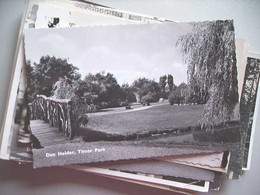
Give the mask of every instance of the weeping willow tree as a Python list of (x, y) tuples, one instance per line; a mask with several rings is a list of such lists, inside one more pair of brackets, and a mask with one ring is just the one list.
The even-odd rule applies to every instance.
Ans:
[(193, 27), (190, 32), (180, 37), (176, 44), (181, 47), (184, 62), (188, 65), (188, 82), (189, 92), (192, 94), (197, 93), (196, 95), (202, 96), (207, 93), (207, 97), (200, 97), (203, 98), (207, 98), (203, 113), (203, 117), (199, 122), (202, 129), (210, 130), (217, 125), (224, 124), (232, 119), (234, 109), (238, 101), (238, 88), (237, 73), (235, 49), (235, 39), (233, 21), (216, 21), (212, 22), (208, 22), (192, 23)]

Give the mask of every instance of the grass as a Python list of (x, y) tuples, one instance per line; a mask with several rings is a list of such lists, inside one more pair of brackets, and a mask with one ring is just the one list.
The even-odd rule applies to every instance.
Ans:
[(90, 116), (89, 121), (87, 125), (87, 129), (91, 131), (97, 131), (109, 134), (125, 135), (137, 133), (137, 134), (146, 132), (159, 131), (165, 131), (174, 129), (179, 128), (183, 128), (188, 127), (197, 126), (202, 114), (203, 109), (203, 105), (192, 105), (180, 106), (174, 105), (172, 106), (168, 104), (154, 107), (144, 110), (140, 110), (135, 112), (121, 113), (105, 115), (97, 116)]
[(143, 110), (140, 110), (133, 112), (104, 115), (91, 116), (87, 125), (87, 128), (81, 128), (79, 131), (79, 136), (80, 134), (85, 142), (106, 141), (113, 141), (142, 140), (145, 142), (160, 143), (164, 145), (171, 144), (182, 144), (203, 145), (211, 143), (232, 143), (239, 142), (240, 138), (240, 134), (238, 132), (240, 127), (239, 122), (231, 122), (224, 127), (223, 126), (215, 127), (214, 132), (208, 132), (199, 128), (198, 121), (200, 120), (203, 109), (203, 105), (191, 105), (181, 106), (166, 104)]

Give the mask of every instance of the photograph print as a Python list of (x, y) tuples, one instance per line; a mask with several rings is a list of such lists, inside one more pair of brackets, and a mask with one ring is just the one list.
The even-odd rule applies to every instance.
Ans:
[(235, 47), (235, 39), (233, 21), (215, 21), (211, 22), (148, 24), (81, 27), (77, 28), (45, 29), (32, 29), (26, 30), (24, 40), (27, 71), (27, 89), (30, 112), (29, 128), (32, 134), (33, 143), (34, 167), (107, 161), (125, 159), (147, 158), (161, 156), (238, 150), (240, 140), (240, 122), (238, 86)]

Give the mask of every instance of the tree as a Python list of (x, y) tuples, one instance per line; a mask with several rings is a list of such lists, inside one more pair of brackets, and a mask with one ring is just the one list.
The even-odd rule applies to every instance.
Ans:
[(53, 90), (52, 95), (53, 93), (52, 97), (56, 99), (73, 99), (77, 97), (75, 93), (75, 91), (71, 84), (70, 85), (66, 76), (63, 78), (60, 77), (57, 82), (53, 85)]
[(53, 85), (53, 94), (52, 98), (57, 99), (70, 99), (71, 101), (70, 106), (71, 104), (71, 120), (73, 120), (74, 128), (78, 129), (83, 126), (87, 125), (88, 121), (88, 117), (85, 113), (96, 112), (96, 107), (93, 105), (88, 105), (84, 102), (82, 100), (76, 93), (76, 88), (75, 88), (68, 82), (68, 78), (65, 76), (64, 78), (60, 77), (58, 81)]
[(119, 106), (120, 104), (122, 92), (120, 86), (117, 82), (116, 78), (110, 73), (106, 73), (104, 71), (94, 74), (89, 74), (85, 77), (84, 81), (89, 85), (88, 95), (94, 97), (93, 102), (93, 103), (98, 104), (102, 107), (102, 102), (106, 102), (106, 105), (110, 107), (113, 106)]
[(132, 102), (136, 102), (136, 99), (133, 88), (128, 85), (130, 84), (123, 84), (121, 88), (122, 92), (122, 95), (121, 99), (122, 101), (126, 101), (130, 103)]
[(174, 80), (172, 75), (170, 74), (168, 74), (168, 81), (167, 79), (168, 83), (169, 91), (170, 93), (173, 89), (174, 85)]
[(30, 61), (26, 61), (26, 73), (27, 85), (28, 101), (31, 102), (33, 101), (37, 94), (36, 91), (35, 77), (34, 72), (34, 67), (32, 66)]
[(142, 104), (145, 105), (149, 106), (152, 101), (153, 103), (154, 99), (153, 94), (150, 92), (149, 91), (146, 95), (141, 98)]
[(153, 80), (152, 80), (145, 78), (140, 78), (136, 80), (135, 80), (132, 85), (137, 94), (139, 95), (140, 99), (142, 99), (142, 97), (147, 95), (150, 91), (152, 98), (151, 102), (159, 101), (160, 95), (162, 90), (159, 84)]
[(30, 64), (28, 65), (27, 65), (31, 75), (28, 77), (32, 79), (29, 84), (28, 89), (29, 87), (29, 95), (34, 97), (32, 98), (34, 99), (36, 94), (46, 95), (47, 96), (51, 96), (52, 94), (52, 87), (59, 79), (60, 78), (67, 78), (67, 83), (71, 84), (76, 80), (80, 79), (80, 75), (78, 72), (78, 68), (68, 62), (67, 59), (64, 59), (47, 56), (41, 56), (39, 64), (35, 63), (33, 69), (32, 69)]
[(161, 76), (159, 81), (159, 85), (160, 85), (162, 91), (160, 97), (165, 98), (167, 98), (166, 86), (167, 84), (167, 76), (165, 75), (163, 76)]
[(163, 76), (161, 76), (159, 80), (159, 84), (161, 87), (163, 92), (164, 90), (165, 92), (165, 88), (167, 83), (166, 84), (167, 76), (165, 75)]
[(186, 84), (185, 83), (181, 83), (180, 85), (173, 90), (169, 96), (169, 101), (171, 105), (176, 104), (180, 104), (187, 103), (187, 89), (188, 89)]
[(237, 72), (235, 50), (235, 39), (233, 21), (215, 21), (211, 22), (192, 23), (193, 29), (188, 33), (184, 35), (177, 41), (177, 45), (180, 45), (184, 60), (188, 65), (188, 83), (190, 92), (195, 91), (195, 86), (199, 87), (199, 91), (204, 91), (206, 96), (208, 94), (208, 99), (203, 112), (203, 118), (199, 121), (202, 128), (209, 130), (214, 126), (230, 121), (233, 115), (234, 106), (238, 103), (238, 89)]
[(206, 104), (208, 100), (209, 95), (207, 90), (206, 92), (204, 89), (200, 88), (200, 86), (194, 84), (192, 90), (188, 90), (187, 99), (188, 97), (188, 102), (191, 103), (202, 104)]

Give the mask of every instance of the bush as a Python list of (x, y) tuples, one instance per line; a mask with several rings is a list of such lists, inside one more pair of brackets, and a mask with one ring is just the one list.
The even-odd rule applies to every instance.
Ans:
[(93, 104), (89, 104), (91, 105), (87, 105), (86, 113), (87, 112), (88, 113), (92, 113), (97, 111), (97, 109), (95, 105)]
[(102, 108), (107, 108), (109, 104), (106, 102), (102, 102), (101, 105)]
[(173, 105), (175, 102), (175, 95), (172, 93), (171, 93), (168, 98), (170, 105)]
[(147, 104), (145, 105), (150, 105), (151, 102), (154, 102), (154, 100), (153, 96), (151, 92), (149, 92), (149, 93), (141, 98), (141, 102), (143, 105)]
[(181, 96), (177, 93), (174, 92), (170, 94), (168, 100), (169, 98), (170, 105), (176, 104), (180, 105), (178, 104), (183, 103), (183, 97)]
[(124, 101), (120, 103), (120, 106), (129, 106), (130, 104), (128, 103), (130, 102)]
[(80, 127), (82, 127), (83, 125), (83, 127), (87, 125), (89, 121), (88, 118), (88, 116), (87, 115), (83, 115), (79, 117), (77, 121), (77, 125)]
[(77, 102), (73, 102), (72, 107), (72, 116), (74, 124), (76, 124), (76, 126), (83, 126), (87, 125), (88, 121), (88, 118), (87, 113), (92, 113), (97, 111), (96, 106), (94, 104), (86, 105), (82, 103)]

